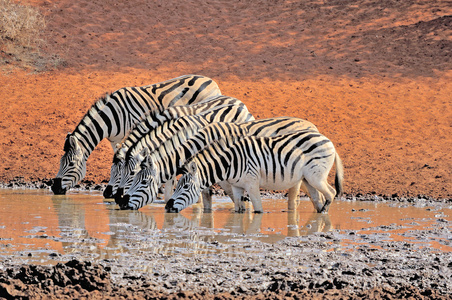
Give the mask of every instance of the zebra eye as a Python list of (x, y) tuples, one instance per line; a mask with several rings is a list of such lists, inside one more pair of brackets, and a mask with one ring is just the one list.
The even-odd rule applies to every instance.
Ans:
[(148, 183), (148, 181), (147, 180), (143, 180), (142, 179), (141, 184), (143, 184), (143, 185)]
[(70, 167), (74, 167), (75, 166), (75, 162), (70, 162), (69, 165)]
[(135, 172), (131, 172), (130, 175), (133, 176), (135, 175)]

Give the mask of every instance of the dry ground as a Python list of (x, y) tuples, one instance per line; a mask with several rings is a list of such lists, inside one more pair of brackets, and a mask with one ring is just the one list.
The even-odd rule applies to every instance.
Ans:
[[(346, 194), (374, 194), (396, 196), (427, 196), (450, 201), (452, 188), (452, 130), (452, 6), (450, 1), (414, 0), (297, 1), (265, 0), (225, 1), (220, 0), (180, 1), (135, 1), (89, 0), (71, 1), (29, 0), (24, 2), (39, 8), (47, 19), (45, 53), (54, 54), (66, 62), (55, 70), (37, 74), (29, 70), (11, 71), (10, 66), (21, 64), (10, 60), (0, 76), (0, 149), (2, 156), (0, 163), (0, 182), (7, 183), (13, 180), (25, 182), (46, 180), (56, 176), (66, 133), (72, 131), (91, 105), (102, 95), (122, 87), (144, 85), (187, 74), (203, 74), (217, 81), (225, 95), (233, 96), (243, 101), (256, 118), (279, 116), (294, 116), (309, 120), (334, 142), (344, 162), (346, 174), (345, 189)], [(90, 157), (86, 179), (98, 183), (108, 179), (112, 152), (109, 144), (103, 141)], [(396, 290), (363, 295), (368, 298), (423, 297), (435, 298), (436, 292), (428, 289), (411, 291), (409, 286), (404, 295)], [(62, 295), (80, 295), (78, 286)], [(0, 287), (21, 286), (7, 279)], [(440, 267), (451, 267), (439, 254)], [(338, 292), (335, 298), (353, 297)], [(306, 290), (293, 297), (308, 296)], [(126, 290), (116, 295), (131, 295)]]
[[(65, 135), (74, 128), (90, 106), (99, 96), (125, 86), (144, 85), (191, 73), (209, 76), (218, 82), (224, 94), (236, 97), (244, 102), (256, 118), (279, 116), (295, 116), (311, 121), (334, 142), (344, 162), (346, 173), (346, 193), (416, 196), (420, 194), (438, 198), (450, 198), (452, 189), (451, 86), (452, 8), (449, 1), (302, 1), (154, 1), (46, 1), (26, 1), (39, 8), (46, 17), (47, 52), (56, 54), (66, 62), (59, 69), (37, 74), (27, 71), (4, 72), (0, 77), (1, 87), (0, 149), (3, 155), (0, 164), (0, 182), (7, 182), (19, 176), (28, 181), (53, 178), (57, 173)], [(100, 182), (108, 178), (112, 152), (108, 143), (103, 142), (88, 161), (87, 180)]]

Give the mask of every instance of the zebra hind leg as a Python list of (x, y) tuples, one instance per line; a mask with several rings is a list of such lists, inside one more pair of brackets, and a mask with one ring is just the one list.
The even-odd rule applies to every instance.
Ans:
[(325, 199), (324, 195), (317, 190), (317, 189), (312, 186), (305, 180), (303, 180), (303, 184), (302, 184), (307, 190), (310, 197), (310, 199), (316, 211), (320, 213), (323, 208), (325, 204)]
[(323, 206), (320, 210), (316, 210), (320, 213), (327, 213), (336, 193), (335, 189), (331, 186), (330, 186), (327, 181), (325, 177), (323, 180), (317, 181), (310, 181), (308, 178), (308, 183), (314, 188), (318, 190), (321, 194), (322, 193), (325, 198), (325, 202)]

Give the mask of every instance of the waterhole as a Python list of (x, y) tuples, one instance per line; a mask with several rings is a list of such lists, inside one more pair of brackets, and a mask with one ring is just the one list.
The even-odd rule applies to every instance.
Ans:
[(452, 209), (444, 205), (440, 206), (427, 203), (410, 204), (397, 202), (336, 201), (332, 205), (328, 214), (316, 214), (308, 198), (301, 198), (298, 210), (294, 212), (287, 212), (287, 199), (263, 199), (264, 214), (252, 214), (249, 203), (247, 213), (233, 213), (233, 205), (229, 198), (214, 197), (213, 213), (203, 213), (202, 208), (198, 203), (177, 214), (164, 213), (164, 201), (159, 201), (136, 211), (121, 211), (116, 204), (106, 201), (99, 192), (75, 192), (62, 196), (55, 196), (49, 191), (0, 189), (0, 259), (21, 259), (24, 263), (51, 264), (68, 260), (73, 256), (81, 255), (94, 259), (114, 259), (119, 256), (144, 255), (149, 252), (170, 255), (175, 253), (187, 255), (213, 255), (217, 253), (232, 255), (249, 251), (258, 252), (258, 248), (249, 246), (250, 242), (275, 243), (287, 238), (333, 233), (330, 251), (352, 251), (357, 247), (379, 248), (378, 241), (405, 242), (407, 246), (415, 249), (428, 247), (435, 251), (452, 251), (450, 229)]

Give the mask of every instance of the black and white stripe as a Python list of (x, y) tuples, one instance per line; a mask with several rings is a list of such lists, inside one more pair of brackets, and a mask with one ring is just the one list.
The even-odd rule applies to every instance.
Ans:
[[(240, 124), (232, 123), (215, 123), (208, 126), (199, 131), (189, 139), (182, 143), (179, 139), (186, 137), (184, 132), (174, 135), (171, 140), (164, 143), (154, 151), (150, 153), (150, 159), (146, 165), (142, 165), (131, 186), (126, 195), (122, 208), (137, 209), (155, 200), (156, 190), (152, 190), (152, 186), (161, 186), (163, 183), (174, 180), (178, 169), (183, 165), (185, 161), (213, 142), (227, 137), (236, 138), (253, 135), (258, 136), (274, 136), (302, 130), (318, 132), (317, 128), (311, 123), (302, 119), (287, 117), (279, 117), (252, 121)], [(219, 183), (222, 187), (233, 199), (236, 211), (243, 210), (241, 201), (241, 197), (235, 198), (228, 184)], [(298, 189), (292, 198), (290, 196), (289, 207), (291, 210), (295, 204), (295, 199), (298, 194)], [(208, 202), (204, 202), (204, 209), (209, 210), (212, 204)], [(182, 144), (178, 147), (168, 147), (165, 143), (174, 144)], [(146, 184), (154, 180), (157, 184), (151, 186)], [(157, 174), (153, 177), (151, 174)]]
[[(133, 180), (134, 175), (139, 171), (141, 162), (143, 158), (140, 154), (144, 147), (152, 151), (164, 144), (164, 151), (169, 152), (178, 147), (181, 143), (201, 129), (212, 123), (219, 122), (236, 122), (241, 123), (255, 119), (249, 112), (246, 106), (239, 100), (231, 97), (223, 96), (216, 96), (207, 101), (190, 108), (192, 113), (200, 112), (193, 115), (188, 115), (177, 118), (177, 111), (185, 111), (189, 107), (174, 107), (167, 109), (164, 113), (166, 117), (153, 118), (159, 121), (148, 122), (147, 128), (150, 130), (139, 138), (137, 134), (129, 134), (130, 140), (123, 142), (125, 146), (121, 148), (115, 156), (113, 164), (119, 166), (114, 168), (121, 172), (115, 174), (116, 182), (112, 182), (113, 187), (119, 181), (118, 187), (115, 199), (118, 204), (122, 205), (122, 196), (129, 188)], [(217, 103), (206, 108), (204, 104), (211, 104)], [(173, 138), (174, 134), (178, 134), (177, 138)]]
[(128, 87), (120, 89), (100, 99), (93, 105), (82, 119), (73, 132), (67, 135), (64, 146), (64, 154), (60, 161), (60, 170), (53, 181), (52, 190), (55, 194), (63, 194), (81, 180), (86, 175), (86, 162), (89, 156), (96, 146), (106, 137), (111, 143), (112, 147), (116, 152), (116, 146), (133, 126), (139, 120), (146, 114), (152, 111), (161, 111), (170, 106), (197, 103), (207, 98), (221, 94), (219, 87), (212, 79), (198, 75), (186, 75), (160, 83), (139, 87)]
[[(126, 157), (132, 157), (138, 153), (144, 147), (156, 148), (165, 140), (166, 140), (176, 131), (178, 127), (191, 126), (183, 123), (181, 119), (176, 123), (179, 118), (199, 114), (200, 118), (192, 118), (199, 125), (205, 125), (209, 123), (221, 121), (240, 122), (254, 120), (254, 118), (249, 112), (245, 105), (239, 100), (235, 98), (220, 95), (215, 96), (196, 104), (169, 107), (162, 112), (155, 112), (151, 113), (145, 117), (133, 127), (120, 143), (114, 156), (110, 174), (110, 180), (104, 192), (104, 198), (114, 198), (117, 193), (121, 179), (121, 173), (125, 166), (125, 161)], [(122, 184), (122, 187), (128, 187), (128, 185)], [(123, 195), (123, 191), (121, 191), (119, 197)]]
[[(174, 194), (165, 206), (167, 212), (178, 212), (196, 202), (200, 190), (210, 186), (215, 183), (226, 181), (230, 184), (235, 198), (240, 198), (246, 190), (256, 212), (263, 212), (260, 196), (260, 188), (273, 190), (298, 189), (303, 180), (315, 202), (319, 202), (317, 212), (327, 212), (336, 194), (336, 190), (328, 184), (327, 179), (332, 166), (336, 162), (336, 186), (339, 197), (342, 192), (343, 170), (341, 161), (332, 142), (320, 133), (311, 131), (302, 130), (294, 133), (273, 137), (264, 137), (250, 136), (237, 139), (225, 138), (215, 142), (199, 152), (184, 164), (181, 171), (183, 175), (179, 181)], [(319, 197), (317, 191), (325, 198)]]

